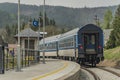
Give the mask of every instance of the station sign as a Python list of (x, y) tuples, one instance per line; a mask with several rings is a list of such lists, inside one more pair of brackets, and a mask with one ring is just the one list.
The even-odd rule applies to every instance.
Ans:
[(33, 24), (34, 27), (38, 27), (39, 26), (39, 22), (35, 20), (34, 19)]
[(4, 47), (0, 46), (0, 74), (4, 74), (4, 53), (3, 48)]

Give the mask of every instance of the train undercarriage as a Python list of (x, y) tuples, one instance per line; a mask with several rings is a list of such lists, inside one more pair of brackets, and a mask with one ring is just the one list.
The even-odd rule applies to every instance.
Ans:
[(97, 64), (101, 61), (105, 59), (102, 57), (97, 57), (97, 54), (88, 54), (90, 55), (85, 55), (85, 57), (83, 58), (78, 58), (77, 62), (82, 65), (91, 65), (92, 67), (96, 67), (96, 63)]
[(79, 63), (81, 65), (88, 65), (92, 67), (96, 67), (96, 63), (97, 65), (101, 60), (102, 58), (101, 57), (97, 57), (97, 55), (95, 54), (91, 54), (93, 55), (86, 55), (86, 57), (84, 58), (78, 58), (67, 56), (61, 56), (55, 57), (57, 56), (53, 56), (49, 57), (51, 56), (45, 58), (51, 58), (60, 59), (72, 61)]

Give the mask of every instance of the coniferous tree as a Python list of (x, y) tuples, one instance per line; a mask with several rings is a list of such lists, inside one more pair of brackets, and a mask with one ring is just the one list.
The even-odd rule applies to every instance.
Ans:
[(49, 25), (49, 17), (48, 19), (47, 15), (45, 11), (45, 24), (46, 26)]
[(56, 23), (54, 19), (51, 21), (53, 21), (53, 25), (56, 25)]
[(50, 18), (50, 25), (52, 25), (52, 20)]
[(21, 28), (22, 31), (25, 27), (25, 22), (23, 22)]
[(43, 17), (41, 11), (39, 14), (39, 17)]
[(6, 25), (5, 29), (6, 29), (7, 34), (9, 37), (11, 33), (10, 26), (8, 25)]
[(118, 46), (120, 46), (120, 5), (119, 5), (115, 14), (115, 17), (112, 24), (113, 30), (110, 35), (109, 41), (107, 42), (107, 46), (108, 48), (112, 48)]
[(41, 12), (40, 11), (39, 16), (40, 27), (43, 27), (43, 16)]
[(107, 10), (104, 16), (104, 20), (103, 27), (107, 29), (112, 28), (110, 27), (112, 19), (113, 15), (112, 17), (112, 12), (109, 10)]

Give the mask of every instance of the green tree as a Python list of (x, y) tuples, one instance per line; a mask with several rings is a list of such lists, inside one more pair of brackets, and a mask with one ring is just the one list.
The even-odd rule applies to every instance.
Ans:
[(26, 23), (24, 22), (23, 21), (21, 28), (22, 31), (25, 27)]
[(7, 32), (3, 32), (7, 34), (2, 36), (4, 36), (5, 43), (6, 42), (11, 43), (15, 43), (15, 40), (13, 36), (17, 33), (17, 25), (15, 24), (11, 25), (13, 26), (7, 25), (6, 24), (5, 31)]
[[(107, 42), (107, 47), (109, 48), (110, 47), (110, 48), (116, 47), (116, 46), (120, 46), (120, 5), (118, 6), (116, 13), (115, 13), (115, 17), (112, 23), (113, 31), (111, 33), (109, 41)], [(112, 45), (112, 46), (111, 45)], [(110, 46), (111, 46), (111, 47)]]
[(52, 20), (50, 18), (50, 25), (52, 25)]
[(54, 25), (55, 27), (56, 23), (54, 19), (50, 19), (50, 25)]
[(46, 26), (49, 25), (49, 19), (45, 11), (45, 24)]
[(43, 17), (41, 11), (39, 14), (39, 17)]
[(10, 26), (8, 25), (6, 25), (5, 29), (7, 33), (8, 36), (12, 35), (11, 34)]
[(18, 27), (17, 24), (13, 24), (11, 27), (10, 25), (11, 29), (9, 30), (13, 31), (11, 32), (12, 36), (16, 34), (17, 34)]
[(42, 20), (43, 16), (41, 12), (39, 13), (39, 17), (40, 27), (44, 26), (43, 25), (43, 18)]
[(62, 27), (61, 31), (61, 35), (62, 34), (66, 32), (64, 27), (63, 29)]
[(53, 25), (56, 25), (56, 23), (54, 19), (51, 21), (53, 21)]
[(108, 9), (105, 14), (104, 17), (103, 28), (108, 29), (110, 28), (111, 22), (113, 17), (112, 14), (111, 10)]
[(100, 21), (97, 15), (96, 14), (94, 20), (95, 18), (95, 24), (98, 26), (100, 26)]
[(107, 49), (112, 48), (116, 47), (115, 46), (115, 40), (114, 42), (115, 38), (115, 36), (114, 32), (115, 34), (114, 30), (110, 33), (114, 35), (110, 35), (110, 39), (109, 40), (106, 44), (107, 46), (106, 47)]

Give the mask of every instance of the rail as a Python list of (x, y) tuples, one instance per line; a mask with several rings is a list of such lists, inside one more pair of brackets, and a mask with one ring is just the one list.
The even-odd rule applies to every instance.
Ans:
[(100, 67), (98, 67), (98, 68), (111, 73), (119, 77), (120, 77), (120, 74), (115, 72), (111, 70)]
[(95, 73), (88, 69), (84, 67), (81, 68), (87, 71), (91, 74), (92, 74), (95, 80), (100, 80), (100, 79)]

